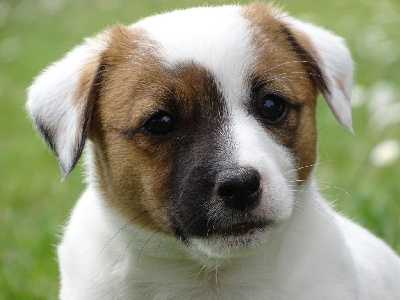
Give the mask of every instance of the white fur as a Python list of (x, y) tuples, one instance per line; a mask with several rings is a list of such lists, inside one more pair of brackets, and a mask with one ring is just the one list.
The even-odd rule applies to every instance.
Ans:
[(83, 102), (79, 108), (75, 100), (76, 96), (79, 92), (78, 87), (78, 83), (83, 66), (92, 61), (97, 59), (106, 46), (105, 42), (100, 38), (96, 39), (87, 39), (82, 45), (78, 46), (69, 52), (64, 58), (45, 69), (35, 80), (28, 90), (28, 101), (26, 105), (28, 111), (31, 117), (37, 122), (42, 122), (55, 130), (54, 135), (55, 139), (54, 142), (56, 155), (64, 176), (66, 176), (73, 166), (77, 146), (82, 129), (79, 127), (82, 113), (80, 109), (84, 106)]
[[(248, 21), (243, 18), (239, 7), (229, 6), (220, 8), (200, 8), (147, 18), (132, 26), (142, 28), (161, 46), (160, 57), (166, 65), (173, 66), (180, 61), (193, 61), (204, 66), (213, 74), (229, 105), (230, 117), (228, 134), (232, 136), (236, 146), (234, 154), (240, 165), (257, 168), (262, 177), (261, 184), (265, 192), (260, 206), (255, 213), (272, 215), (280, 224), (257, 235), (258, 242), (247, 249), (233, 254), (221, 252), (218, 248), (227, 246), (224, 241), (195, 239), (189, 248), (171, 236), (147, 230), (127, 221), (107, 205), (96, 185), (96, 176), (93, 172), (92, 152), (93, 144), (87, 144), (88, 187), (75, 206), (58, 249), (61, 275), (61, 299), (308, 299), (400, 299), (400, 260), (392, 250), (372, 234), (336, 212), (323, 200), (312, 179), (301, 185), (296, 185), (293, 159), (288, 151), (276, 143), (272, 137), (245, 112), (243, 105), (246, 93), (245, 77), (254, 55), (251, 43), (252, 31)], [(104, 46), (99, 40), (93, 47), (79, 46), (60, 62), (52, 66), (39, 76), (30, 89), (28, 107), (32, 117), (45, 120), (51, 125), (57, 124), (56, 145), (60, 152), (60, 163), (67, 170), (76, 134), (76, 122), (78, 113), (71, 97), (75, 92), (77, 83), (76, 76), (81, 66), (101, 52)], [(345, 126), (351, 130), (351, 119), (349, 97), (352, 82), (352, 65), (350, 56), (341, 39), (323, 30), (284, 16), (286, 22), (309, 35), (322, 62), (321, 68), (329, 83), (331, 93), (325, 96), (336, 117)], [(346, 92), (342, 92), (334, 80), (339, 74), (344, 81)], [(182, 22), (188, 25), (181, 29)]]
[[(322, 65), (322, 70), (331, 93), (324, 92), (324, 96), (333, 113), (339, 122), (345, 127), (351, 131), (353, 131), (352, 125), (351, 110), (350, 102), (353, 83), (353, 65), (350, 53), (345, 44), (344, 40), (340, 37), (336, 36), (330, 32), (314, 25), (300, 21), (289, 16), (285, 16), (281, 19), (297, 29), (302, 31), (308, 35), (317, 51)], [(335, 79), (339, 79), (343, 84), (344, 92), (338, 87)]]
[(171, 67), (180, 62), (194, 62), (203, 66), (214, 75), (221, 87), (225, 97), (231, 101), (242, 101), (244, 91), (242, 78), (244, 70), (249, 64), (253, 50), (251, 45), (250, 22), (241, 16), (241, 8), (237, 6), (225, 6), (221, 7), (205, 7), (174, 11), (167, 14), (159, 15), (147, 18), (132, 26), (144, 28), (150, 37), (158, 42), (162, 47), (161, 52), (163, 61)]
[(258, 122), (239, 107), (234, 107), (235, 111), (232, 114), (232, 133), (237, 148), (238, 164), (242, 166), (246, 166), (256, 168), (260, 173), (262, 179), (261, 184), (264, 196), (259, 207), (262, 211), (257, 213), (261, 215), (269, 214), (276, 220), (282, 221), (291, 216), (294, 196), (291, 186), (295, 185), (297, 172), (293, 158), (287, 149), (281, 145), (277, 144), (275, 140), (266, 132)]
[(334, 211), (316, 191), (314, 184), (308, 184), (295, 198), (302, 206), (295, 209), (292, 216), (279, 230), (271, 232), (266, 243), (238, 257), (210, 257), (158, 233), (149, 232), (133, 225), (121, 230), (127, 224), (111, 210), (101, 204), (101, 196), (90, 186), (78, 202), (58, 250), (62, 275), (61, 299), (270, 299), (385, 299), (389, 300), (396, 299), (400, 292), (397, 280), (400, 275), (400, 265), (398, 257), (381, 241), (367, 231)]

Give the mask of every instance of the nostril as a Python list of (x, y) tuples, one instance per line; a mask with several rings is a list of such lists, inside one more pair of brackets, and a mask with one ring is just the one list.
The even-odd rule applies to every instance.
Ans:
[(231, 198), (233, 197), (235, 193), (233, 187), (232, 187), (225, 185), (220, 185), (218, 189), (218, 195), (221, 195), (219, 196), (227, 198)]
[(260, 180), (258, 176), (254, 176), (247, 184), (247, 186), (246, 190), (249, 195), (251, 195), (259, 191), (260, 187)]
[(215, 190), (218, 198), (224, 202), (226, 206), (240, 210), (244, 210), (250, 207), (254, 207), (259, 201), (261, 195), (260, 178), (259, 174), (256, 170), (249, 168), (237, 168), (233, 169), (228, 169), (218, 174), (215, 186)]

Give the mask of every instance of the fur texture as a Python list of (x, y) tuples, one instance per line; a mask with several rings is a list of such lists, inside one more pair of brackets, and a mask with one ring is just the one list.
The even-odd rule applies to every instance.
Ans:
[(379, 299), (396, 299), (400, 297), (400, 259), (389, 247), (369, 232), (336, 212), (319, 194), (311, 173), (316, 162), (317, 133), (315, 119), (317, 94), (322, 92), (336, 119), (352, 132), (350, 105), (353, 71), (351, 56), (343, 40), (328, 31), (295, 19), (271, 5), (255, 3), (247, 6), (204, 7), (172, 12), (147, 18), (129, 26), (117, 25), (83, 43), (39, 75), (29, 89), (27, 108), (38, 129), (51, 147), (65, 176), (74, 168), (86, 141), (87, 188), (75, 206), (64, 232), (58, 251), (61, 276), (60, 299)]

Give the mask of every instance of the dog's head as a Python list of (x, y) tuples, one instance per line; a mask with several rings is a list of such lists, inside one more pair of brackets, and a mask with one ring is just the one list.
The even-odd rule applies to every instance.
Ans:
[(268, 231), (291, 217), (296, 190), (307, 183), (315, 163), (317, 134), (315, 117), (316, 99), (320, 91), (339, 122), (351, 130), (350, 96), (352, 85), (352, 59), (342, 39), (325, 30), (294, 19), (274, 7), (258, 3), (243, 7), (197, 8), (150, 17), (128, 27), (117, 25), (78, 46), (38, 77), (30, 88), (27, 107), (37, 127), (53, 150), (65, 176), (73, 169), (81, 154), (86, 139), (90, 140), (90, 180), (101, 192), (106, 202), (124, 215), (127, 220), (132, 220), (146, 228), (177, 236), (187, 243), (215, 255), (230, 249), (237, 249), (263, 241)]

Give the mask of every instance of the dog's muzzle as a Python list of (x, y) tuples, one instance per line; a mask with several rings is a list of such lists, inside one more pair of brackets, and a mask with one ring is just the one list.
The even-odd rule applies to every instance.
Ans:
[(240, 211), (249, 210), (255, 207), (259, 204), (260, 198), (262, 191), (260, 185), (260, 175), (255, 169), (242, 167), (238, 168), (233, 168), (225, 170), (219, 173), (216, 178), (214, 190), (214, 196), (218, 199), (227, 207), (233, 210), (238, 210)]
[(272, 223), (260, 216), (256, 216), (253, 212), (260, 204), (262, 198), (261, 175), (256, 169), (250, 167), (232, 166), (221, 168), (211, 173), (203, 165), (193, 169), (185, 177), (184, 181), (179, 182), (178, 194), (174, 203), (174, 209), (170, 211), (170, 216), (175, 234), (184, 240), (191, 237), (204, 238), (220, 236), (232, 236), (245, 235), (259, 229), (264, 229)]

